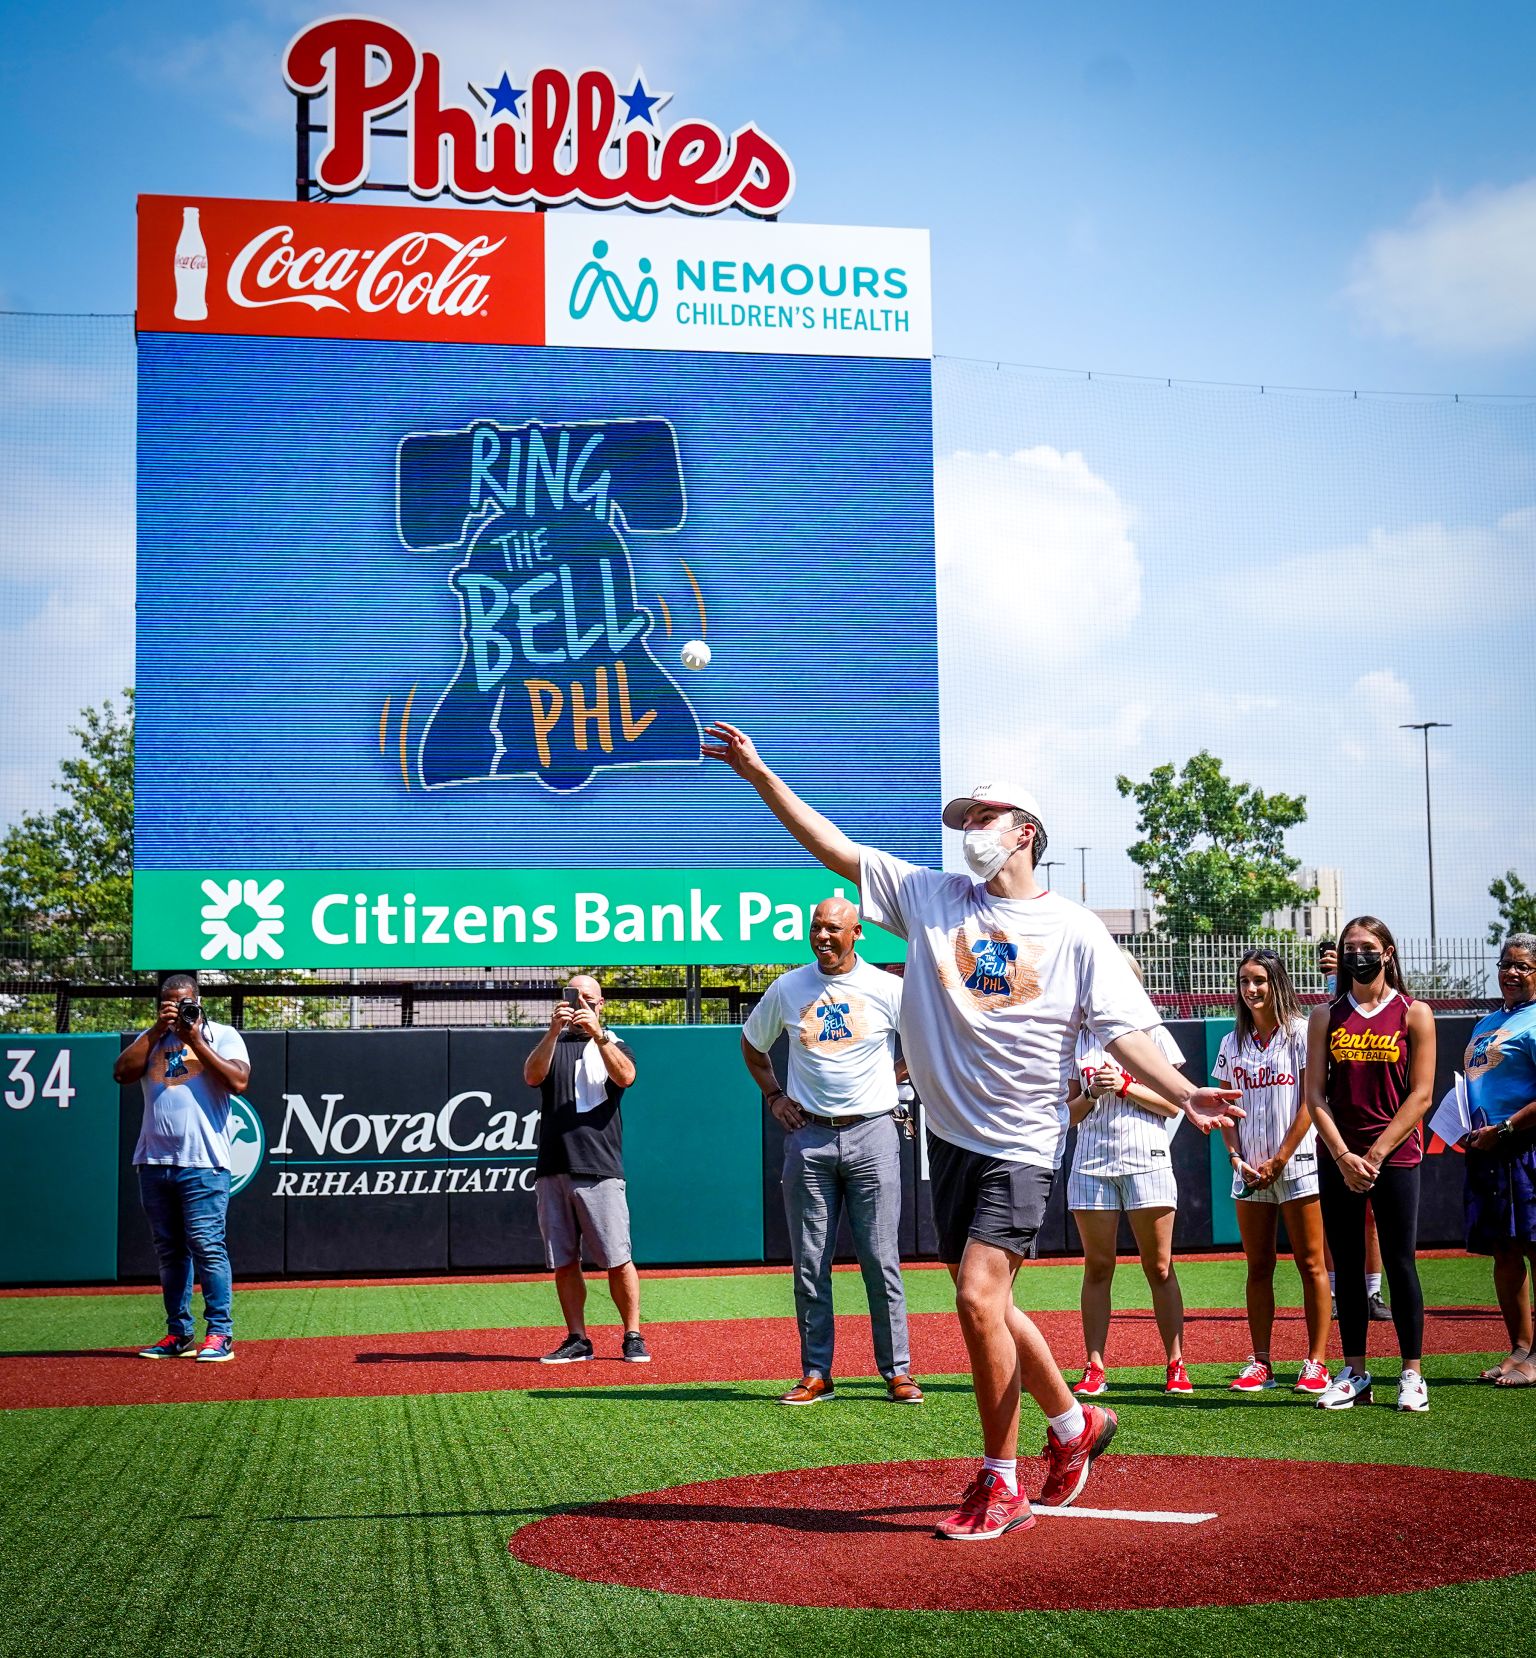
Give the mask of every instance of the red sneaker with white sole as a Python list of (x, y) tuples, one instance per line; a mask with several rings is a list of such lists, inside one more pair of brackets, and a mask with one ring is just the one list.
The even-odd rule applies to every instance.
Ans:
[(1014, 1529), (1027, 1529), (1036, 1524), (1029, 1500), (1022, 1490), (1011, 1493), (1000, 1475), (984, 1468), (972, 1481), (962, 1496), (960, 1509), (936, 1527), (934, 1535), (941, 1539), (957, 1541), (993, 1540)]
[(1080, 1397), (1097, 1397), (1107, 1392), (1107, 1378), (1103, 1367), (1091, 1362), (1085, 1367), (1082, 1377), (1072, 1390), (1074, 1394)]
[(1255, 1392), (1270, 1389), (1276, 1385), (1270, 1365), (1262, 1361), (1250, 1360), (1239, 1372), (1230, 1385), (1230, 1390), (1242, 1392)]
[(1070, 1506), (1080, 1493), (1088, 1478), (1092, 1462), (1107, 1448), (1119, 1425), (1115, 1411), (1088, 1404), (1085, 1409), (1085, 1427), (1075, 1439), (1063, 1445), (1048, 1430), (1044, 1452), (1047, 1462), (1047, 1476), (1037, 1501), (1041, 1507), (1064, 1508)]
[(1315, 1395), (1323, 1393), (1330, 1386), (1331, 1378), (1325, 1363), (1309, 1359), (1304, 1361), (1294, 1387), (1294, 1392)]
[(1193, 1395), (1194, 1388), (1182, 1358), (1169, 1361), (1167, 1366), (1164, 1392), (1168, 1395)]

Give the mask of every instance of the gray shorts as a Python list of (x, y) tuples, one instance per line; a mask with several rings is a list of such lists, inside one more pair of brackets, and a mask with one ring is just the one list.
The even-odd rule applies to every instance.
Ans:
[(553, 1270), (579, 1263), (584, 1240), (588, 1257), (595, 1266), (608, 1270), (627, 1264), (632, 1258), (625, 1180), (619, 1178), (597, 1179), (563, 1174), (537, 1177), (535, 1187), (538, 1223), (545, 1248), (546, 1265)]

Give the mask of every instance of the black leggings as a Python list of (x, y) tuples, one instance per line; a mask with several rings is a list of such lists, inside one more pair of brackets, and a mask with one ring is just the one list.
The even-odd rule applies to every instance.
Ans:
[(1423, 1348), (1423, 1299), (1416, 1263), (1416, 1251), (1421, 1165), (1381, 1168), (1370, 1194), (1350, 1190), (1331, 1158), (1321, 1154), (1319, 1164), (1322, 1219), (1335, 1270), (1335, 1292), (1342, 1345), (1345, 1356), (1366, 1354), (1369, 1322), (1365, 1273), (1365, 1230), (1367, 1201), (1374, 1215), (1400, 1353), (1405, 1357), (1421, 1357)]

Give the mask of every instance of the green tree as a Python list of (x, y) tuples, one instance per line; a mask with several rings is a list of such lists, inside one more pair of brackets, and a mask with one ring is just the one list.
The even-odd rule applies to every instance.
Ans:
[(0, 934), (7, 935), (6, 955), (27, 956), (57, 973), (82, 971), (93, 961), (125, 968), (128, 959), (132, 895), (134, 710), (132, 690), (127, 690), (120, 708), (109, 698), (98, 708), (86, 708), (72, 731), (80, 747), (62, 762), (54, 788), (63, 799), (52, 811), (27, 814), (0, 840)]
[(1499, 918), (1489, 926), (1488, 942), (1495, 946), (1501, 945), (1505, 937), (1514, 932), (1536, 933), (1536, 892), (1528, 889), (1512, 868), (1502, 877), (1495, 878), (1490, 884), (1489, 895), (1498, 906)]
[(1267, 911), (1289, 908), (1317, 896), (1294, 879), (1300, 861), (1285, 854), (1284, 832), (1306, 820), (1305, 797), (1270, 794), (1226, 777), (1221, 761), (1203, 749), (1177, 772), (1171, 763), (1156, 767), (1144, 783), (1119, 775), (1116, 786), (1123, 797), (1134, 797), (1139, 809), (1138, 840), (1128, 848), (1128, 856), (1143, 870), (1147, 888), (1158, 900), (1158, 929), (1179, 938), (1200, 934), (1252, 934)]

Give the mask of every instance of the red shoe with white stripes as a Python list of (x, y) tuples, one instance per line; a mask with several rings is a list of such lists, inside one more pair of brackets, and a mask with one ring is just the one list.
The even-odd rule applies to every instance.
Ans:
[(1090, 1361), (1086, 1366), (1080, 1380), (1073, 1388), (1073, 1393), (1080, 1397), (1097, 1397), (1107, 1392), (1107, 1378), (1103, 1367)]
[(1231, 1391), (1248, 1392), (1255, 1392), (1273, 1388), (1276, 1385), (1270, 1364), (1262, 1361), (1250, 1360), (1241, 1370), (1230, 1385)]
[(1182, 1358), (1169, 1361), (1167, 1366), (1164, 1392), (1168, 1395), (1193, 1395), (1194, 1388)]
[(1320, 1394), (1326, 1391), (1331, 1381), (1329, 1372), (1324, 1362), (1307, 1359), (1303, 1364), (1294, 1387), (1295, 1392), (1309, 1394)]

